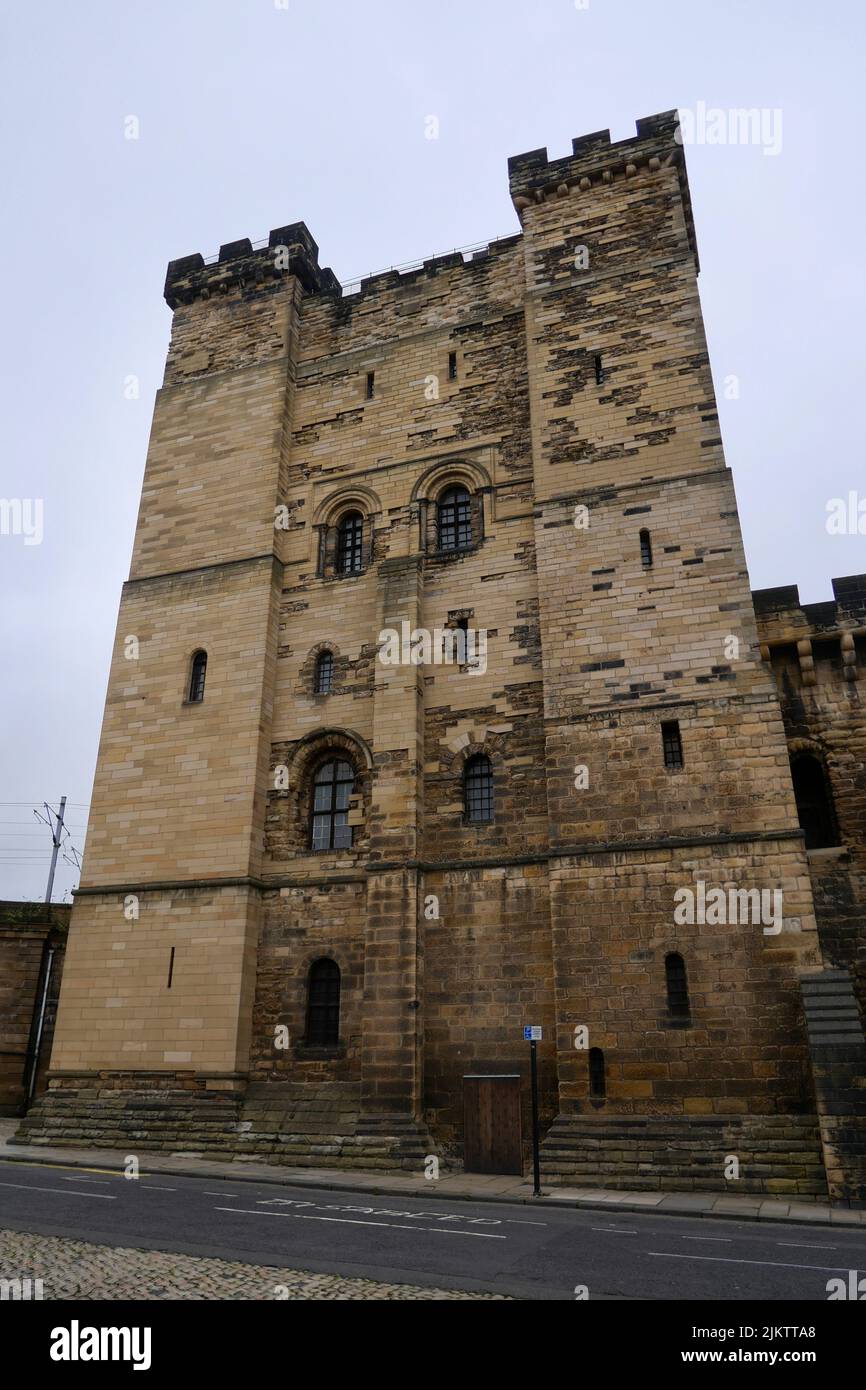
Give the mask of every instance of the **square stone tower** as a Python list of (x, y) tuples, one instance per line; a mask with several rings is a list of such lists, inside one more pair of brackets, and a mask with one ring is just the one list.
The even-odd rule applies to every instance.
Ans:
[(174, 315), (165, 381), (157, 399), (132, 564), (118, 620), (82, 884), (76, 898), (47, 1095), (24, 1122), (29, 1137), (259, 1153), (279, 1161), (418, 1166), (430, 1155), (487, 1168), (524, 1162), (529, 1140), (527, 1023), (539, 1024), (545, 1173), (627, 1186), (725, 1186), (724, 1160), (734, 1152), (750, 1189), (826, 1193), (799, 980), (823, 967), (776, 686), (760, 654), (731, 477), (724, 462), (698, 295), (696, 238), (675, 112), (639, 121), (635, 137), (584, 136), (561, 161), (537, 150), (508, 162), (519, 234), (340, 288), (303, 224), (169, 266), (165, 295)]

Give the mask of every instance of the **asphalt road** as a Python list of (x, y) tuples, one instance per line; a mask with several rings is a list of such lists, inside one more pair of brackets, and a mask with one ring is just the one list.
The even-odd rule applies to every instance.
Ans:
[(156, 1175), (130, 1180), (116, 1172), (0, 1161), (0, 1227), (109, 1245), (153, 1249), (425, 1286), (491, 1291), (536, 1300), (574, 1300), (576, 1286), (586, 1286), (590, 1299), (683, 1300), (827, 1300), (826, 1281), (855, 1269), (866, 1275), (866, 1231), (582, 1210), (546, 1205), (507, 1205), (415, 1198), (389, 1198), (225, 1179)]

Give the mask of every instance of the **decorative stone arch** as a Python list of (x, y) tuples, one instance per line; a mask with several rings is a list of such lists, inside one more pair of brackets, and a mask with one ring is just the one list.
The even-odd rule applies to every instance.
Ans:
[(412, 516), (417, 516), (419, 531), (419, 548), (424, 553), (439, 554), (437, 505), (441, 495), (451, 487), (464, 486), (469, 493), (472, 530), (472, 550), (483, 542), (485, 529), (484, 496), (493, 492), (488, 470), (480, 463), (459, 455), (432, 463), (417, 479), (411, 495)]
[(350, 811), (360, 811), (364, 822), (354, 825), (352, 849), (333, 850), (333, 854), (341, 856), (367, 850), (373, 767), (372, 753), (366, 741), (354, 731), (338, 728), (322, 728), (312, 732), (293, 744), (276, 744), (273, 749), (274, 766), (286, 767), (286, 787), (274, 788), (272, 774), (268, 816), (270, 852), (277, 858), (310, 853), (309, 834), (313, 780), (317, 768), (332, 757), (341, 758), (351, 763), (355, 773), (355, 784), (349, 805)]
[(381, 502), (376, 493), (364, 485), (352, 483), (331, 494), (320, 503), (313, 516), (313, 529), (318, 538), (317, 553), (317, 576), (323, 578), (339, 578), (337, 549), (339, 529), (342, 521), (349, 513), (358, 512), (363, 519), (363, 541), (361, 573), (370, 567), (374, 552), (374, 521), (382, 512)]

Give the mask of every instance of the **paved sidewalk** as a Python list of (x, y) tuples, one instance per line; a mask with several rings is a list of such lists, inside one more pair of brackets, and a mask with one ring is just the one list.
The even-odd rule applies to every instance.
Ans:
[[(866, 1210), (853, 1210), (815, 1202), (769, 1198), (759, 1194), (635, 1192), (595, 1188), (543, 1187), (541, 1199), (533, 1198), (531, 1181), (521, 1177), (443, 1172), (437, 1180), (426, 1180), (422, 1173), (295, 1167), (242, 1158), (220, 1161), (197, 1155), (137, 1152), (142, 1172), (268, 1183), (278, 1185), (438, 1199), (552, 1204), (583, 1208), (764, 1221), (781, 1221), (814, 1225), (866, 1227)], [(19, 1121), (0, 1117), (0, 1157), (5, 1161), (119, 1170), (130, 1150), (94, 1149), (8, 1144)]]

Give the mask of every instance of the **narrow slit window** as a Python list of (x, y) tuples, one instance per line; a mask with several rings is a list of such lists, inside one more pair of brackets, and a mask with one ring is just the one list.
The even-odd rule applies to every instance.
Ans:
[(171, 946), (170, 955), (167, 980), (167, 987), (169, 990), (172, 986), (173, 974), (175, 955), (175, 947)]
[(595, 381), (598, 385), (603, 384), (605, 380), (605, 373), (601, 354), (597, 352), (594, 356)]
[(685, 963), (681, 955), (674, 952), (667, 955), (665, 959), (665, 966), (668, 1014), (673, 1019), (687, 1019), (690, 1015), (690, 1007)]
[(605, 1063), (602, 1049), (592, 1047), (589, 1051), (589, 1076), (590, 1096), (594, 1099), (603, 1099), (606, 1094)]
[(337, 1046), (339, 1039), (340, 993), (340, 971), (337, 963), (327, 957), (313, 962), (309, 972), (308, 989), (306, 1044), (314, 1046)]
[(201, 650), (195, 653), (192, 659), (190, 670), (190, 677), (188, 691), (188, 702), (193, 703), (203, 702), (207, 662), (207, 655), (205, 651)]
[(457, 355), (456, 351), (450, 351), (448, 357), (448, 379), (454, 381), (457, 377)]
[(484, 755), (476, 755), (467, 762), (464, 771), (464, 800), (466, 820), (471, 823), (482, 823), (494, 821), (494, 788), (492, 768), (489, 758)]
[(330, 694), (332, 688), (334, 667), (333, 655), (329, 650), (320, 654), (316, 663), (315, 683), (314, 688), (315, 694), (320, 695)]
[(368, 372), (366, 376), (366, 399), (370, 400), (374, 398), (375, 390), (375, 372)]
[(678, 720), (661, 723), (664, 760), (665, 767), (672, 769), (680, 769), (684, 765), (682, 741)]
[(644, 568), (648, 568), (652, 566), (653, 560), (652, 546), (650, 532), (646, 529), (640, 530), (640, 544), (641, 562)]

